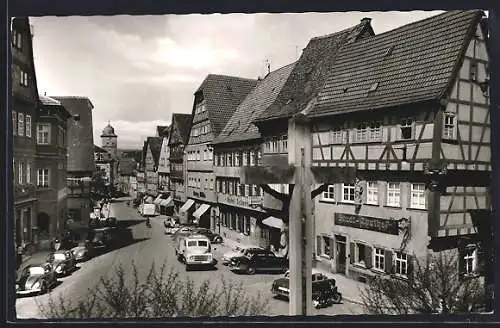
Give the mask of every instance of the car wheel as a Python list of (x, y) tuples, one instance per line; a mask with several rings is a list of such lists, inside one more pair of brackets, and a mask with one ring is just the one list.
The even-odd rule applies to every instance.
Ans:
[(250, 275), (256, 274), (255, 273), (256, 271), (254, 267), (248, 266), (246, 270), (246, 273)]
[(342, 299), (342, 295), (339, 293), (335, 293), (332, 297), (332, 301), (335, 303), (340, 303)]
[(45, 282), (42, 282), (41, 287), (40, 293), (39, 294), (41, 295), (46, 293), (47, 291), (47, 286)]
[(319, 308), (319, 301), (315, 300), (313, 300), (313, 307), (317, 309)]

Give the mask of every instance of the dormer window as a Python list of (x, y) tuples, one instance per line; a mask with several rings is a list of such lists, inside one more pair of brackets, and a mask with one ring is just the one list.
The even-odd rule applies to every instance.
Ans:
[(394, 45), (392, 45), (388, 47), (384, 54), (384, 57), (387, 57), (391, 55), (394, 49)]
[(379, 85), (379, 82), (376, 82), (372, 84), (369, 90), (369, 92), (373, 92), (376, 91)]

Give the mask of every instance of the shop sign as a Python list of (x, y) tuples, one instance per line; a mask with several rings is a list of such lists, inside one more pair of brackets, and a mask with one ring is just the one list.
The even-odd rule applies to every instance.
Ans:
[(334, 221), (336, 225), (346, 226), (361, 229), (375, 231), (388, 234), (397, 235), (399, 234), (398, 227), (398, 221), (390, 219), (384, 219), (372, 217), (353, 215), (351, 214), (335, 213), (334, 217)]

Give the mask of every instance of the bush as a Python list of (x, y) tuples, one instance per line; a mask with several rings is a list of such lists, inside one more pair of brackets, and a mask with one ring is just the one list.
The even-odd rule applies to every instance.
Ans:
[(112, 278), (101, 277), (100, 281), (94, 289), (89, 289), (88, 294), (75, 303), (61, 296), (56, 301), (50, 294), (48, 303), (44, 305), (38, 304), (41, 314), (47, 318), (81, 318), (159, 318), (209, 316), (244, 316), (261, 315), (267, 312), (268, 301), (262, 299), (260, 294), (255, 297), (246, 296), (242, 284), (236, 284), (221, 279), (221, 286), (213, 287), (208, 279), (197, 286), (192, 279), (182, 279), (177, 271), (172, 269), (167, 272), (165, 263), (157, 270), (153, 262), (145, 281), (141, 282), (135, 264), (132, 264), (132, 282), (127, 282), (126, 273), (131, 271), (126, 270), (121, 266), (117, 267)]
[(457, 263), (457, 256), (450, 253), (441, 252), (432, 256), (425, 262), (416, 260), (413, 271), (406, 279), (402, 279), (380, 276), (371, 280), (361, 292), (362, 301), (367, 312), (373, 314), (434, 314), (438, 313), (455, 314), (472, 312), (479, 305), (484, 304), (485, 300), (484, 286), (477, 277), (469, 278), (462, 278), (458, 272)]

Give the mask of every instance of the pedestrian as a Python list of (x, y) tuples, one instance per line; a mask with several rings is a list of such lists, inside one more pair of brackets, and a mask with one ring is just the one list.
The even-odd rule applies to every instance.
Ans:
[(16, 249), (17, 265), (17, 270), (21, 266), (23, 257), (23, 250), (22, 245), (18, 245)]

